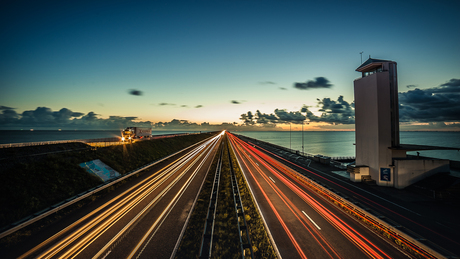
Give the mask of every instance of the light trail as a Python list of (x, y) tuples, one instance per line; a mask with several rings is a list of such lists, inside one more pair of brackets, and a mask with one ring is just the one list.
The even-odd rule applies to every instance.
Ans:
[[(269, 205), (275, 214), (278, 220), (282, 226), (289, 238), (290, 239), (301, 258), (307, 258), (306, 256), (300, 247), (297, 241), (294, 237), (284, 221), (271, 201), (266, 193), (261, 186), (259, 182), (256, 182), (256, 183), (264, 196)], [(250, 174), (255, 178), (252, 172), (250, 170)], [(242, 161), (245, 163), (247, 162)]]
[(158, 225), (159, 219), (165, 217), (167, 210), (169, 212), (193, 179), (215, 146), (222, 139), (220, 134), (195, 148), (157, 172), (148, 177), (144, 180), (132, 187), (58, 233), (33, 249), (24, 254), (19, 258), (25, 258), (53, 243), (55, 243), (40, 254), (37, 258), (49, 258), (56, 257), (75, 258), (83, 251), (91, 246), (100, 237), (108, 234), (108, 230), (119, 224), (123, 218), (133, 213), (131, 212), (162, 186), (166, 184), (155, 197), (151, 198), (150, 202), (132, 217), (126, 225), (114, 236), (104, 246), (94, 257), (100, 257), (109, 248), (121, 238), (161, 199), (188, 173), (194, 165), (201, 160), (198, 168), (193, 171), (156, 222), (154, 226)]
[[(249, 172), (259, 188), (269, 205), (273, 212), (291, 241), (297, 252), (301, 258), (307, 258), (304, 252), (301, 248), (298, 242), (292, 233), (287, 226), (285, 222), (273, 204), (273, 203), (265, 191), (261, 186), (261, 185), (256, 179), (253, 172), (250, 169)], [(280, 192), (275, 185), (268, 181), (266, 175), (263, 174), (260, 168), (255, 167), (258, 172), (264, 177), (269, 185), (272, 186), (273, 190), (279, 195)], [(236, 152), (241, 156), (240, 150), (244, 152), (240, 147), (236, 145)], [(285, 199), (282, 200), (286, 205), (292, 212), (292, 207), (287, 204)], [(248, 161), (254, 165), (256, 163), (253, 161), (248, 159)], [(242, 161), (246, 166), (249, 170), (249, 167), (243, 159)], [(315, 239), (317, 237), (310, 232)], [(296, 213), (295, 216), (300, 220)], [(308, 229), (304, 224), (304, 226), (308, 231)], [(231, 144), (236, 144), (235, 142)]]
[[(379, 209), (383, 210), (390, 214), (396, 215), (401, 218), (410, 222), (434, 234), (458, 245), (460, 245), (460, 241), (459, 243), (458, 240), (454, 240), (439, 233), (434, 230), (429, 228), (424, 225), (391, 209), (360, 194), (348, 188), (322, 176), (312, 171), (294, 163), (275, 154), (259, 146), (256, 147), (274, 156), (300, 169), (310, 173), (328, 182), (352, 193), (361, 199), (360, 202), (378, 210)], [(383, 198), (373, 193), (367, 191), (355, 186), (349, 184), (339, 179), (332, 177), (337, 180), (360, 190), (361, 191), (380, 199), (395, 206), (412, 213), (418, 216), (423, 216), (418, 213), (404, 207), (398, 204)]]
[[(297, 185), (292, 182), (285, 176), (272, 169), (271, 168), (272, 173), (285, 183), (290, 189), (294, 191), (303, 199), (322, 215), (327, 220), (347, 237), (356, 245), (361, 248), (364, 252), (368, 254), (374, 258), (381, 258), (378, 252), (379, 252), (384, 256), (388, 258), (392, 258), (381, 250), (371, 242), (354, 229), (347, 224), (333, 213), (322, 205), (317, 200), (313, 198)], [(277, 168), (285, 172), (290, 170), (264, 154), (254, 149), (249, 151), (254, 151), (253, 156), (257, 154), (257, 159), (259, 159), (260, 163), (264, 163), (267, 167), (267, 168), (272, 166)], [(269, 161), (270, 165), (266, 164), (265, 161)], [(248, 146), (250, 148), (254, 148), (249, 145)], [(301, 185), (301, 182), (296, 182)], [(262, 156), (264, 160), (262, 160)], [(377, 251), (373, 250), (376, 249)]]
[[(320, 215), (333, 226), (365, 254), (372, 258), (392, 258), (390, 256), (348, 224), (341, 219), (339, 217), (317, 201), (318, 197), (315, 199), (305, 192), (303, 184), (291, 177), (292, 169), (285, 167), (246, 143), (232, 136), (232, 142), (237, 148), (239, 156), (245, 155), (247, 160), (250, 161), (249, 156), (255, 159), (254, 163), (264, 166), (268, 170), (281, 181), (281, 182), (295, 193)], [(326, 247), (330, 247), (335, 256), (339, 256), (330, 245), (317, 230), (321, 229), (303, 210), (301, 213), (308, 217), (311, 222), (316, 227), (315, 231), (310, 231), (314, 235), (319, 237), (319, 240), (315, 237), (318, 242), (327, 246), (319, 245), (333, 258)], [(269, 176), (267, 182), (275, 191), (292, 212), (299, 218), (297, 214), (300, 214), (300, 212), (275, 185), (270, 182), (274, 180)], [(263, 172), (255, 167), (263, 178), (267, 178)], [(249, 172), (255, 180), (261, 190), (260, 186), (250, 169)], [(248, 169), (249, 168), (245, 161), (242, 160)], [(292, 178), (287, 178), (286, 174)]]
[[(128, 257), (129, 259), (133, 258), (138, 251), (141, 246), (146, 240), (151, 235), (150, 239), (156, 233), (151, 234), (160, 221), (163, 221), (165, 217), (170, 212), (172, 207), (174, 207), (177, 202), (191, 182), (195, 177), (200, 169), (201, 169), (204, 163), (211, 153), (207, 151), (205, 159), (203, 159), (198, 167), (194, 171), (185, 184), (181, 188), (161, 214), (150, 228), (144, 235), (142, 239), (138, 243)], [(149, 241), (143, 246), (143, 247), (136, 258), (139, 258), (143, 251), (146, 247)], [(218, 142), (217, 141), (210, 145), (209, 150), (212, 150), (216, 146)]]
[[(133, 208), (137, 205), (169, 178), (173, 174), (179, 170), (181, 166), (178, 166), (165, 171), (156, 178), (149, 182), (148, 183), (150, 187), (146, 189), (145, 187), (140, 188), (119, 203), (114, 206), (106, 213), (98, 217), (97, 219), (82, 227), (78, 230), (76, 234), (70, 236), (57, 245), (55, 249), (47, 254), (42, 254), (43, 258), (50, 258), (88, 231), (95, 226), (97, 227), (82, 240), (80, 241), (65, 253), (62, 256), (68, 256), (73, 253), (75, 256), (79, 254), (78, 249), (81, 253), (81, 248), (85, 248), (112, 226), (120, 219), (124, 216)], [(185, 160), (179, 161), (179, 165), (183, 165), (193, 157), (188, 155)], [(158, 182), (154, 182), (160, 177), (166, 175), (167, 177)], [(105, 216), (113, 212), (117, 212), (113, 216), (107, 217)], [(102, 222), (102, 225), (98, 226), (97, 225)]]
[[(164, 175), (170, 172), (175, 169), (181, 163), (185, 160), (189, 159), (195, 153), (202, 149), (202, 147), (198, 147), (198, 148), (179, 158), (166, 167), (166, 171), (163, 169), (121, 194), (85, 216), (65, 229), (61, 231), (38, 246), (20, 257), (18, 258), (24, 258), (28, 256), (32, 253), (40, 248), (45, 245), (52, 242), (59, 237), (70, 230), (74, 227), (92, 217), (103, 210), (109, 207), (109, 210), (105, 214), (111, 213), (120, 209), (123, 204), (118, 204), (112, 205), (121, 197), (127, 195), (126, 199), (129, 199), (137, 195), (143, 191), (138, 187), (145, 185), (149, 185), (157, 181)], [(77, 238), (78, 233), (82, 233), (85, 229), (80, 229), (73, 233)], [(86, 225), (86, 227), (91, 227), (94, 225)], [(134, 190), (133, 194), (129, 194), (129, 193)], [(96, 221), (95, 224), (99, 223), (102, 219), (100, 221)], [(61, 243), (65, 241), (64, 239)]]

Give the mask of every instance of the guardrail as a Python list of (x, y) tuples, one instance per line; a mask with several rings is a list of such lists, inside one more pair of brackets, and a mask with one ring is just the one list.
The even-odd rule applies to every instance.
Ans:
[[(226, 145), (228, 153), (228, 156), (231, 174), (231, 180), (232, 188), (234, 203), (238, 226), (240, 243), (240, 247), (242, 254), (242, 258), (246, 258), (246, 252), (245, 254), (246, 249), (250, 249), (250, 258), (254, 259), (254, 255), (248, 228), (246, 221), (243, 203), (242, 205), (241, 197), (235, 173), (233, 167), (232, 160), (230, 154), (230, 150), (228, 145)], [(245, 232), (245, 235), (242, 233)]]
[[(0, 148), (22, 147), (31, 146), (45, 145), (56, 144), (61, 144), (79, 142), (91, 145), (91, 143), (99, 143), (106, 142), (117, 143), (111, 145), (120, 145), (128, 142), (121, 142), (121, 137), (114, 137), (110, 138), (106, 138), (88, 139), (63, 140), (51, 141), (27, 142), (23, 143), (18, 143), (0, 144)], [(144, 140), (150, 140), (163, 138), (167, 138), (185, 135), (199, 134), (201, 133), (172, 133), (174, 134), (153, 135), (149, 138), (141, 139)]]
[(381, 237), (389, 241), (416, 258), (446, 258), (445, 256), (436, 251), (397, 228), (399, 226), (393, 226), (356, 205), (332, 190), (325, 187), (318, 183), (313, 179), (298, 172), (293, 168), (286, 164), (288, 170), (283, 170), (288, 174), (302, 183), (307, 187), (314, 191), (326, 200), (343, 211), (375, 233)]
[(101, 142), (116, 142), (120, 141), (120, 138), (113, 137), (115, 138), (108, 138), (88, 139), (84, 139), (68, 140), (50, 141), (30, 142), (20, 143), (0, 144), (0, 148), (23, 147), (32, 146), (44, 145), (57, 144), (71, 143), (80, 142), (84, 143)]
[[(234, 134), (235, 136), (246, 138), (251, 140), (255, 142), (263, 143), (288, 152), (306, 157), (307, 158), (312, 159), (318, 156), (325, 157), (327, 157), (320, 154), (315, 155), (313, 154), (302, 152), (282, 146), (278, 145), (268, 142), (238, 134)], [(353, 160), (356, 158), (353, 156), (341, 156), (337, 157), (328, 157), (332, 160)]]
[(220, 183), (220, 178), (222, 167), (223, 151), (222, 147), (217, 165), (210, 197), (207, 214), (202, 236), (200, 249), (199, 254), (199, 259), (204, 259), (211, 258), (212, 247), (212, 243), (214, 235), (214, 225), (216, 216), (216, 212), (218, 199), (218, 195)]
[(115, 184), (128, 178), (146, 169), (172, 157), (190, 148), (200, 144), (208, 140), (208, 138), (168, 156), (157, 160), (150, 163), (144, 166), (134, 170), (122, 176), (107, 181), (93, 188), (76, 195), (58, 203), (26, 217), (18, 221), (4, 227), (0, 231), (4, 231), (0, 235), (0, 239), (21, 229), (46, 217), (56, 212), (69, 206), (86, 198)]
[[(268, 237), (272, 246), (275, 251), (277, 258), (282, 258), (278, 248), (268, 225), (263, 214), (253, 190), (247, 178), (246, 179), (246, 175), (242, 169), (243, 168), (237, 156), (235, 155), (236, 161), (238, 165), (238, 167), (241, 169), (241, 173), (244, 180), (247, 184), (250, 194), (253, 200), (257, 210), (262, 220), (264, 227), (267, 232)], [(231, 142), (230, 141), (232, 151), (234, 155), (235, 153), (236, 155), (235, 148)]]
[(301, 182), (331, 203), (355, 219), (380, 236), (390, 241), (403, 250), (416, 257), (417, 258), (445, 258), (445, 257), (422, 243), (396, 228), (383, 221), (379, 218), (356, 206), (342, 197), (322, 186), (311, 179), (297, 172), (290, 167), (291, 171), (286, 172)]

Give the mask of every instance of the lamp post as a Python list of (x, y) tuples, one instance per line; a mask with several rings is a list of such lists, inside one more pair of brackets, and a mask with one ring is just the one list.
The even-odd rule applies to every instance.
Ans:
[(303, 129), (304, 121), (302, 121), (302, 155), (304, 155), (304, 138)]
[(292, 148), (291, 141), (292, 137), (291, 136), (292, 136), (291, 129), (291, 123), (290, 121), (290, 149), (292, 152)]
[[(305, 119), (307, 119), (307, 111), (309, 110), (305, 111), (306, 114), (304, 119), (302, 121), (302, 155), (306, 155), (304, 153), (304, 137), (303, 128)], [(307, 123), (308, 125), (308, 122)]]

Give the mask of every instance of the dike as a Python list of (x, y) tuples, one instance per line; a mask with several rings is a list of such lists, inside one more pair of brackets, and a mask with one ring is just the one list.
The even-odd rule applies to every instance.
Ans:
[(92, 160), (99, 159), (122, 175), (153, 161), (158, 160), (192, 145), (215, 134), (213, 133), (202, 133), (136, 142), (132, 144), (95, 148), (82, 143), (72, 143), (0, 149), (0, 229), (23, 218), (69, 198), (75, 195), (95, 187), (102, 183), (101, 179), (87, 172), (78, 164)]

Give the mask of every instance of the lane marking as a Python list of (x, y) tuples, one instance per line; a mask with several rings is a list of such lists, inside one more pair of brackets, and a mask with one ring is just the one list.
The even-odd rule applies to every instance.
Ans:
[[(318, 175), (318, 176), (323, 178), (339, 186), (341, 186), (330, 179), (326, 178), (329, 177), (355, 188), (366, 193), (381, 199), (387, 202), (419, 216), (423, 216), (422, 215), (416, 212), (404, 207), (403, 206), (396, 203), (388, 200), (382, 197), (356, 186), (352, 185), (352, 184), (340, 179), (330, 175), (318, 169), (317, 169), (310, 167), (308, 167), (312, 170), (317, 172), (321, 174), (322, 175)], [(308, 172), (315, 174), (302, 166), (290, 161), (285, 158), (259, 146), (258, 147), (258, 148), (264, 151), (289, 163), (292, 165), (297, 167)], [(294, 168), (291, 168), (288, 164), (287, 166), (297, 172)], [(369, 199), (367, 199), (371, 202), (375, 202)], [(285, 165), (287, 165), (282, 162), (281, 163)], [(382, 205), (378, 204), (378, 205), (383, 207)], [(354, 191), (350, 190), (348, 190), (352, 192)], [(357, 194), (361, 196), (363, 195), (359, 194)], [(346, 188), (342, 186), (342, 187), (346, 189)]]
[(319, 229), (317, 230), (321, 230), (321, 229), (308, 215), (303, 211), (302, 212), (315, 226)]
[(269, 176), (270, 179), (274, 184), (275, 182), (274, 178), (273, 180), (272, 177)]
[[(403, 206), (391, 201), (384, 198), (380, 196), (363, 189), (359, 187), (353, 185), (347, 182), (333, 176), (329, 175), (328, 174), (317, 169), (313, 168), (309, 168), (324, 175), (334, 179), (350, 186), (360, 190), (361, 191), (371, 195), (387, 202), (405, 210), (415, 214), (419, 216), (423, 216), (422, 215)], [(371, 203), (374, 201), (370, 200)], [(359, 194), (359, 193), (357, 194), (361, 196), (363, 196)], [(335, 183), (332, 181), (331, 181), (331, 182)], [(336, 185), (338, 185), (337, 182)]]

